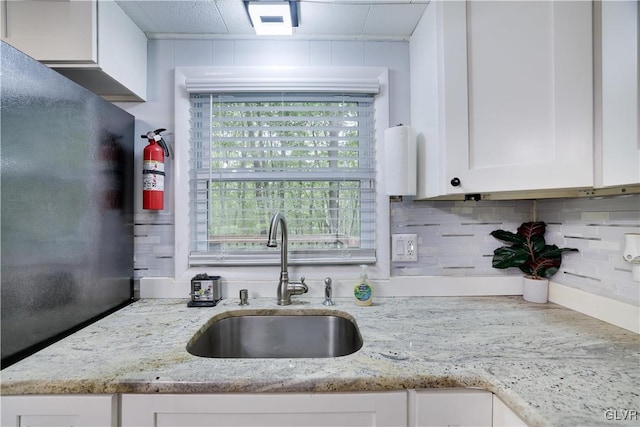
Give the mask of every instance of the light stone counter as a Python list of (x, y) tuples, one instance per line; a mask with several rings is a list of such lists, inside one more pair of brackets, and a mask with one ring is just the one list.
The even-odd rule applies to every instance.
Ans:
[[(607, 420), (606, 410), (633, 410), (640, 415), (640, 336), (553, 304), (540, 305), (523, 302), (520, 297), (451, 297), (377, 298), (373, 307), (358, 307), (348, 298), (337, 298), (335, 306), (326, 308), (320, 298), (294, 297), (294, 305), (278, 307), (274, 298), (251, 299), (248, 307), (239, 307), (236, 299), (229, 299), (212, 308), (187, 308), (185, 300), (150, 299), (138, 301), (1, 372), (1, 394), (115, 393), (305, 392), (366, 391), (447, 387), (478, 387), (493, 392), (530, 425), (600, 426), (608, 423), (618, 426), (639, 424), (638, 419)], [(344, 357), (321, 359), (211, 359), (192, 356), (185, 349), (188, 341), (212, 317), (230, 310), (248, 310), (261, 313), (273, 310), (305, 310), (343, 311), (354, 317), (362, 333), (364, 345), (358, 352)]]

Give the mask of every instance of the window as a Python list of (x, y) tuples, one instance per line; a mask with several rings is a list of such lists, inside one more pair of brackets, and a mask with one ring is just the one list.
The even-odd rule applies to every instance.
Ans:
[(371, 263), (376, 261), (376, 192), (374, 96), (370, 94), (281, 93), (238, 93), (232, 94), (190, 93), (191, 132), (190, 137), (190, 247), (189, 266), (212, 265), (267, 264), (279, 262), (279, 249), (266, 248), (268, 230), (272, 215), (280, 211), (287, 219), (290, 263)]

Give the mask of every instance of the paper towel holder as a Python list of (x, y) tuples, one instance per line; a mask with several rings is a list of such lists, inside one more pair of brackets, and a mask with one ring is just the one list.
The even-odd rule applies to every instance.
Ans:
[(404, 125), (401, 123), (393, 127), (386, 129), (384, 133), (384, 140), (385, 184), (385, 191), (387, 196), (415, 196), (417, 193), (417, 147), (416, 132), (412, 127)]

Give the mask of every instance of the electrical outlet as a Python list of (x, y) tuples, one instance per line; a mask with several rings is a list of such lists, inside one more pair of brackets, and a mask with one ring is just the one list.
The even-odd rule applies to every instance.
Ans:
[(392, 243), (391, 247), (392, 255), (392, 261), (411, 262), (418, 262), (417, 254), (418, 250), (417, 243), (418, 243), (417, 234), (392, 234)]

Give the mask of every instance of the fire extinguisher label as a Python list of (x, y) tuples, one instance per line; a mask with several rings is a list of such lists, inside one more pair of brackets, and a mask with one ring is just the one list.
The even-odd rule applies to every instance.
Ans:
[(150, 171), (157, 171), (164, 172), (164, 164), (165, 163), (154, 160), (144, 160), (143, 163), (143, 169), (145, 172)]
[(148, 191), (164, 191), (164, 163), (152, 160), (144, 160), (143, 165), (143, 190)]
[(143, 175), (143, 190), (148, 191), (164, 191), (164, 175), (158, 175), (151, 173)]

